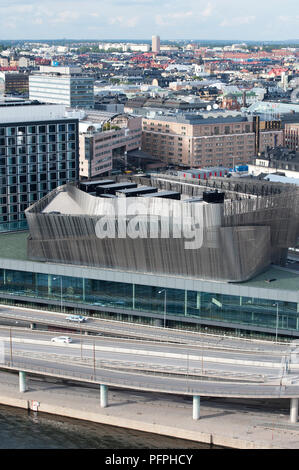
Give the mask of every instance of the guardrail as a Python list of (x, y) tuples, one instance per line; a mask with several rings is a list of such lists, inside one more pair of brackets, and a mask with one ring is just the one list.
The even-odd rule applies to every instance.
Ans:
[(28, 367), (28, 364), (20, 361), (13, 361), (13, 363), (7, 362), (3, 364), (0, 364), (0, 369), (19, 371), (21, 370), (33, 375), (40, 375), (60, 378), (64, 380), (75, 381), (97, 384), (103, 384), (109, 386), (113, 386), (122, 388), (158, 392), (174, 394), (184, 394), (191, 395), (199, 392), (197, 389), (191, 389), (186, 386), (186, 390), (178, 389), (166, 389), (157, 383), (155, 387), (147, 386), (143, 382), (132, 380), (133, 379), (128, 380), (124, 378), (118, 379), (114, 377), (113, 380), (107, 380), (107, 378), (101, 378), (99, 370), (84, 374), (72, 371), (71, 375), (66, 370), (51, 367), (47, 368), (39, 366)]
[[(175, 378), (176, 384), (172, 378), (166, 377), (160, 377), (146, 376), (142, 376), (143, 380), (137, 380), (137, 374), (133, 375), (132, 372), (126, 372), (120, 377), (114, 376), (110, 378), (104, 373), (110, 371), (89, 367), (84, 374), (80, 371), (60, 369), (56, 367), (49, 367), (34, 365), (34, 367), (25, 362), (13, 360), (13, 362), (7, 361), (0, 365), (0, 369), (4, 370), (23, 371), (33, 375), (39, 375), (47, 377), (53, 377), (72, 382), (79, 382), (97, 384), (101, 384), (118, 388), (171, 394), (190, 395), (197, 395), (215, 397), (258, 398), (288, 398), (299, 397), (299, 387), (297, 384), (286, 387), (270, 384), (251, 384), (224, 382), (212, 383), (202, 379), (197, 381), (196, 387), (193, 379), (188, 377), (181, 379)], [(215, 387), (216, 383), (221, 388), (217, 391)], [(115, 375), (118, 372), (112, 371)]]
[[(203, 377), (207, 379), (221, 380), (225, 379), (231, 381), (258, 383), (264, 383), (267, 381), (267, 377), (263, 374), (248, 373), (244, 372), (236, 373), (228, 371), (217, 371), (206, 368), (200, 368), (176, 366), (167, 366), (137, 362), (131, 362), (115, 360), (94, 360), (91, 358), (59, 355), (54, 353), (50, 357), (57, 363), (81, 365), (87, 365), (91, 367), (95, 366), (97, 369), (118, 370), (133, 372), (143, 374), (174, 376), (182, 376), (192, 378), (198, 378)], [(14, 356), (28, 357), (41, 359), (42, 358), (46, 360), (49, 357), (36, 353), (15, 352)], [(271, 378), (272, 380), (278, 378), (276, 376)]]

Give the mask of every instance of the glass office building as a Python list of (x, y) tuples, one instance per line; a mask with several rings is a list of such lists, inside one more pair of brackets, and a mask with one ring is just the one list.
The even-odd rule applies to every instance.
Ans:
[(293, 270), (273, 266), (249, 281), (234, 283), (203, 280), (173, 275), (129, 272), (123, 270), (33, 261), (27, 257), (27, 242), (28, 232), (0, 235), (0, 302), (18, 303), (24, 305), (48, 309), (94, 314), (123, 320), (142, 321), (162, 326), (171, 324), (177, 326), (186, 324), (219, 329), (223, 328), (261, 334), (281, 335), (299, 337), (299, 273)]
[(144, 316), (156, 316), (166, 321), (170, 319), (179, 321), (190, 320), (198, 321), (204, 324), (218, 324), (251, 328), (274, 330), (277, 325), (280, 330), (285, 330), (285, 334), (289, 332), (296, 332), (299, 336), (299, 314), (298, 303), (286, 300), (278, 300), (274, 298), (263, 298), (248, 296), (169, 288), (163, 289), (160, 285), (154, 286), (101, 280), (12, 270), (0, 269), (0, 294), (8, 294), (35, 302), (44, 301), (58, 305), (62, 299), (64, 306), (75, 306), (86, 310), (118, 312), (138, 316), (138, 312)]
[(78, 120), (66, 118), (64, 114), (64, 106), (46, 105), (23, 105), (6, 107), (0, 107), (0, 232), (25, 229), (27, 224), (24, 212), (27, 207), (44, 196), (49, 192), (62, 184), (78, 180), (78, 161), (79, 157), (78, 130)]
[(80, 75), (65, 75), (37, 74), (29, 76), (29, 98), (32, 100), (38, 100), (47, 103), (52, 103), (63, 104), (70, 107), (77, 108), (94, 108), (94, 79), (91, 77)]

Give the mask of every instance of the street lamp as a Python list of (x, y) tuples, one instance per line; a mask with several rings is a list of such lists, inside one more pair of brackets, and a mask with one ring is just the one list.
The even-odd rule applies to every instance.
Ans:
[(166, 289), (163, 289), (159, 291), (158, 294), (160, 294), (164, 292), (164, 329), (166, 325), (166, 307), (167, 293)]
[(276, 342), (277, 344), (278, 330), (278, 323), (279, 319), (278, 312), (278, 302), (272, 305), (275, 306), (275, 304), (277, 308), (276, 311), (276, 335), (275, 333)]
[(12, 340), (11, 327), (10, 329), (10, 359), (11, 365), (13, 364), (13, 360), (12, 349)]

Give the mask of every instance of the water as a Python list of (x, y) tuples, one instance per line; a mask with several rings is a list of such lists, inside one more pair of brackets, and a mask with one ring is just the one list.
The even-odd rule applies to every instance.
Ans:
[(30, 412), (20, 409), (4, 406), (0, 406), (0, 449), (207, 449), (211, 447), (207, 445), (185, 440), (168, 437), (95, 423), (54, 416), (42, 413)]

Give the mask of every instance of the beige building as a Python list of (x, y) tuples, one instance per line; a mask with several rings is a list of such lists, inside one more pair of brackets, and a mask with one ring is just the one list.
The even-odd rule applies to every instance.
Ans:
[(196, 114), (162, 115), (156, 114), (154, 118), (148, 117), (143, 119), (142, 150), (157, 158), (159, 158), (168, 164), (192, 167), (220, 166), (231, 167), (235, 165), (248, 163), (254, 155), (264, 150), (269, 146), (274, 147), (283, 143), (283, 132), (280, 128), (280, 121), (261, 121), (255, 117), (251, 121), (237, 113), (228, 115), (223, 113)]
[(80, 121), (79, 128), (80, 161), (79, 170), (80, 177), (91, 178), (101, 175), (109, 174), (113, 168), (114, 160), (120, 159), (125, 162), (128, 152), (134, 150), (141, 148), (141, 136), (142, 132), (141, 121), (141, 117), (133, 117), (126, 114), (120, 114), (100, 113), (92, 112)]
[(158, 36), (152, 36), (152, 52), (157, 53), (161, 52), (160, 51), (160, 37)]

